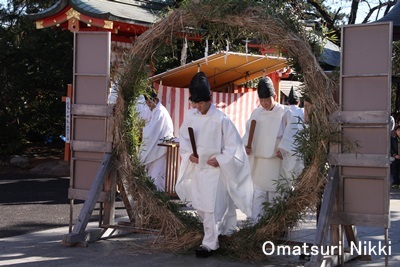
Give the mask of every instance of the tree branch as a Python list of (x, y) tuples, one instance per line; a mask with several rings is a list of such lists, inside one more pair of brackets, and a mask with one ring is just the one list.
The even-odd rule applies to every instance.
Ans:
[(372, 15), (375, 11), (381, 9), (381, 8), (386, 6), (385, 12), (384, 15), (386, 15), (389, 11), (391, 7), (395, 5), (397, 1), (386, 1), (388, 2), (381, 3), (378, 5), (371, 8), (370, 9), (366, 16), (362, 22), (363, 24), (368, 22)]
[(340, 29), (335, 26), (335, 21), (339, 12), (340, 8), (339, 9), (336, 13), (333, 19), (330, 14), (327, 11), (320, 3), (320, 1), (311, 0), (307, 0), (307, 2), (315, 8), (320, 14), (323, 19), (326, 23), (326, 28), (339, 38), (337, 39), (340, 40), (340, 38), (341, 34)]
[(351, 8), (349, 18), (348, 24), (350, 25), (351, 24), (355, 24), (355, 23), (357, 16), (358, 8), (359, 4), (359, 0), (353, 0), (351, 6)]

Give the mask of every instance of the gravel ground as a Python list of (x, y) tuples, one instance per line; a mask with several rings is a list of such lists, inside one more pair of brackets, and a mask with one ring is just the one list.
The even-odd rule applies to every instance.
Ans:
[[(68, 198), (69, 176), (69, 162), (62, 161), (62, 155), (57, 154), (55, 155), (37, 156), (30, 159), (29, 167), (22, 169), (15, 167), (8, 166), (0, 168), (0, 238), (14, 236), (69, 225), (70, 217), (70, 201)], [(73, 208), (73, 221), (77, 218), (83, 205), (82, 201), (75, 201)], [(91, 221), (98, 220), (98, 203), (91, 217)], [(116, 210), (116, 216), (126, 216), (126, 211), (122, 208)], [(122, 206), (121, 201), (116, 206)]]

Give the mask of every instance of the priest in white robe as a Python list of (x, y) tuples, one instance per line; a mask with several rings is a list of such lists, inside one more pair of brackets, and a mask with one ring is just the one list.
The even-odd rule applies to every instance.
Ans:
[(143, 121), (143, 125), (145, 125), (150, 121), (151, 111), (149, 107), (146, 102), (145, 96), (140, 94), (135, 103), (135, 110), (138, 114), (140, 119)]
[(254, 188), (253, 199), (252, 222), (256, 223), (263, 214), (263, 202), (268, 202), (273, 203), (273, 199), (277, 196), (276, 189), (277, 182), (283, 173), (282, 164), (283, 157), (278, 147), (284, 135), (284, 133), (291, 120), (291, 113), (288, 107), (280, 104), (276, 100), (276, 94), (271, 78), (267, 77), (260, 80), (257, 90), (261, 106), (255, 109), (252, 113), (246, 125), (246, 132), (243, 138), (244, 144), (248, 144), (251, 120), (256, 120), (256, 125), (252, 141), (250, 147), (246, 146), (246, 152), (249, 158)]
[(304, 164), (303, 159), (296, 151), (296, 143), (295, 139), (298, 132), (304, 128), (304, 108), (299, 107), (300, 100), (292, 85), (287, 101), (287, 103), (292, 114), (291, 120), (287, 127), (280, 143), (278, 147), (281, 152), (283, 157), (282, 162), (284, 175), (287, 179), (290, 186), (294, 180), (300, 175), (304, 168)]
[(304, 125), (304, 108), (300, 108), (299, 106), (300, 102), (300, 99), (293, 86), (292, 86), (287, 100), (287, 104), (292, 113), (293, 118), (293, 122), (296, 122), (299, 129), (302, 129)]
[[(199, 72), (193, 77), (189, 87), (190, 93), (190, 99), (193, 108), (188, 111), (181, 126), (179, 138), (180, 142), (180, 153), (182, 160), (177, 182), (176, 189), (179, 198), (194, 208), (201, 219), (204, 227), (204, 237), (201, 245), (196, 251), (196, 257), (209, 257), (213, 251), (219, 248), (218, 236), (229, 234), (236, 230), (237, 224), (236, 207), (249, 216), (251, 215), (252, 195), (253, 189), (248, 161), (240, 135), (232, 122), (223, 112), (219, 111), (211, 101), (211, 94), (209, 82), (203, 72)], [(196, 151), (193, 150), (188, 130), (189, 126), (193, 129)]]
[(166, 155), (167, 151), (165, 147), (157, 146), (164, 139), (173, 137), (173, 123), (169, 113), (165, 107), (160, 102), (155, 92), (152, 92), (149, 97), (145, 96), (146, 103), (151, 111), (150, 119), (143, 129), (142, 134), (142, 144), (139, 151), (139, 157), (141, 161), (146, 167), (147, 173), (152, 179), (155, 185), (159, 191), (165, 191), (166, 161)]

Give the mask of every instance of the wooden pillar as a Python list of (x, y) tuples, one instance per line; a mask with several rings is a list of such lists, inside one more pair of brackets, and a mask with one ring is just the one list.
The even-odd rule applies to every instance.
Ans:
[(268, 75), (271, 79), (273, 83), (275, 90), (275, 92), (277, 96), (277, 101), (279, 104), (281, 99), (280, 94), (280, 86), (279, 86), (281, 78), (278, 73), (279, 72), (274, 72)]
[(115, 206), (116, 184), (116, 178), (117, 174), (115, 169), (113, 169), (107, 177), (104, 183), (104, 191), (108, 193), (110, 197), (105, 201), (104, 202), (104, 214), (103, 219), (101, 223), (105, 225), (112, 225), (114, 224), (115, 212)]

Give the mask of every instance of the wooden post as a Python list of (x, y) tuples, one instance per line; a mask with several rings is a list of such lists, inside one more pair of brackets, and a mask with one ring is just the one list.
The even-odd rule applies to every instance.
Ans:
[(109, 174), (111, 170), (112, 166), (112, 157), (110, 153), (105, 153), (102, 163), (92, 184), (90, 188), (89, 194), (79, 215), (77, 220), (71, 233), (64, 235), (62, 243), (67, 246), (74, 246), (79, 243), (87, 242), (90, 237), (85, 230), (89, 221), (91, 215), (99, 197), (105, 180)]
[(101, 223), (105, 225), (114, 225), (115, 210), (116, 180), (116, 170), (112, 170), (110, 174), (107, 178), (104, 185), (104, 190), (110, 194), (110, 198), (106, 201), (104, 201), (104, 215), (103, 219)]
[[(322, 203), (318, 221), (316, 237), (315, 238), (314, 245), (318, 247), (325, 245), (327, 234), (328, 233), (331, 219), (331, 215), (333, 211), (333, 206), (338, 188), (339, 181), (339, 177), (337, 168), (333, 167), (329, 172), (328, 176), (329, 180), (328, 183), (325, 187), (324, 193), (324, 197)], [(322, 261), (323, 257), (320, 252), (318, 255), (312, 255), (310, 261), (304, 266), (312, 267), (317, 266), (321, 266)]]
[(131, 222), (135, 221), (135, 215), (133, 212), (135, 204), (134, 201), (133, 197), (130, 193), (129, 190), (129, 182), (127, 179), (126, 175), (117, 171), (117, 181), (118, 187), (120, 191), (120, 197), (121, 195), (126, 210), (130, 221)]

